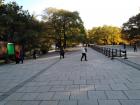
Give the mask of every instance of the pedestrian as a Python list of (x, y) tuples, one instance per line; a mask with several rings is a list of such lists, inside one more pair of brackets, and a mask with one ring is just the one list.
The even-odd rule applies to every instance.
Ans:
[(134, 51), (135, 52), (137, 52), (137, 45), (135, 44), (133, 45)]
[(84, 57), (85, 59), (86, 62), (87, 60), (87, 53), (86, 55), (87, 51), (87, 48), (86, 47), (82, 47), (81, 50), (82, 53), (81, 62)]
[(33, 53), (33, 59), (36, 59), (36, 50), (34, 50)]
[(124, 44), (124, 49), (126, 49), (126, 44)]
[(64, 55), (65, 53), (63, 48), (61, 46), (60, 51), (60, 60), (62, 56), (64, 60)]
[(19, 64), (21, 60), (22, 65), (23, 64), (24, 58), (24, 54), (23, 49), (20, 49), (20, 59)]
[(16, 64), (18, 64), (20, 59), (20, 55), (19, 51), (16, 51), (15, 56)]

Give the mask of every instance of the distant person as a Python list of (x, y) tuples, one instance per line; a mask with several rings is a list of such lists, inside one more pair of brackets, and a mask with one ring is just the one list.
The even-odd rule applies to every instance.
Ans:
[(122, 45), (124, 46), (124, 49), (126, 49), (126, 44)]
[(82, 61), (84, 57), (86, 62), (87, 60), (87, 54), (86, 54), (87, 52), (87, 48), (86, 47), (82, 47), (81, 50), (82, 54), (81, 61)]
[(20, 60), (20, 52), (18, 51), (16, 51), (15, 56), (16, 64), (18, 64)]
[(34, 50), (33, 53), (33, 59), (36, 59), (36, 50)]
[(135, 44), (133, 45), (134, 51), (135, 52), (137, 52), (137, 45)]
[(21, 60), (22, 65), (23, 64), (24, 58), (24, 53), (22, 48), (20, 51), (20, 59), (19, 64)]
[(63, 48), (60, 48), (60, 60), (62, 56), (63, 58), (64, 60), (64, 57), (65, 53)]

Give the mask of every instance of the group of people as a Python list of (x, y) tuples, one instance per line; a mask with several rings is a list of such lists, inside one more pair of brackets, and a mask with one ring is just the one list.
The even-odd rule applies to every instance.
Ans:
[[(16, 51), (15, 56), (16, 65), (17, 64), (25, 62), (24, 61), (24, 53), (22, 49), (20, 51)], [(86, 62), (87, 60), (87, 53), (86, 55), (87, 51), (87, 48), (86, 47), (82, 47), (81, 50), (82, 54), (81, 58), (81, 62), (83, 59), (83, 57)], [(65, 56), (65, 52), (63, 48), (60, 48), (60, 59), (63, 58), (63, 60)], [(36, 51), (34, 51), (33, 54), (33, 58), (36, 59)]]
[[(20, 51), (16, 51), (16, 64), (21, 63), (19, 62), (23, 63), (24, 59), (24, 54), (22, 48)], [(87, 47), (83, 47), (85, 46), (81, 47), (81, 54), (82, 52), (81, 59), (79, 60), (83, 61), (83, 58), (86, 62), (87, 60)], [(65, 56), (65, 52), (62, 46), (60, 49), (60, 59), (63, 58), (63, 60)], [(135, 43), (134, 46), (133, 44), (134, 52), (138, 51), (137, 50), (137, 47)], [(33, 59), (36, 59), (36, 51), (34, 51), (33, 54)], [(124, 49), (126, 49), (126, 45), (124, 43)]]
[[(87, 48), (86, 47), (82, 47), (81, 49), (82, 53), (81, 61), (82, 61), (84, 57), (85, 59), (86, 62), (87, 60), (87, 53), (86, 55), (87, 51)], [(65, 56), (65, 52), (63, 47), (61, 47), (59, 52), (60, 56), (60, 60), (61, 59), (63, 58), (64, 60)], [(36, 51), (34, 49), (33, 55), (33, 59), (36, 59)], [(23, 63), (23, 60), (22, 61)]]
[[(16, 64), (22, 63), (23, 65), (24, 59), (24, 53), (22, 49), (19, 49), (21, 50), (15, 51), (15, 58)], [(33, 53), (33, 59), (36, 59), (36, 50), (34, 50)]]
[[(134, 52), (137, 52), (137, 44), (133, 44), (133, 47), (132, 45)], [(126, 49), (126, 44), (123, 45), (124, 49)]]
[[(87, 60), (87, 48), (85, 47), (81, 47), (81, 51), (82, 55), (81, 57), (81, 61), (83, 61), (83, 58), (86, 62)], [(63, 48), (60, 48), (60, 59), (63, 58), (64, 59), (65, 52)]]

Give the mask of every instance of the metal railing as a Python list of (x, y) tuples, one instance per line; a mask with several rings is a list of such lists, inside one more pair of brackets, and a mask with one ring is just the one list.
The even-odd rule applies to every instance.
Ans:
[(115, 49), (101, 46), (97, 45), (90, 45), (91, 48), (105, 55), (106, 56), (110, 57), (112, 60), (116, 57), (123, 57), (124, 59), (128, 59), (127, 56), (127, 51), (124, 49)]

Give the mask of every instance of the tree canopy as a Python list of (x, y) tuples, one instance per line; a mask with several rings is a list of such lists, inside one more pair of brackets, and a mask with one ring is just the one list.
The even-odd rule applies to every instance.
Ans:
[(105, 44), (118, 44), (122, 42), (121, 35), (122, 37), (121, 33), (121, 29), (117, 27), (109, 26), (103, 26), (101, 27), (94, 27), (90, 30), (88, 30), (88, 39), (89, 43)]
[(0, 6), (0, 14), (1, 12), (0, 19), (0, 40), (20, 44), (26, 48), (27, 50), (31, 50), (30, 49), (42, 46), (43, 42), (42, 44), (41, 41), (40, 41), (44, 34), (46, 30), (44, 22), (41, 22), (35, 19), (36, 18), (27, 11), (28, 10), (24, 10), (23, 11), (22, 6), (18, 6), (16, 2), (9, 2), (11, 3), (4, 4)]
[(78, 42), (84, 41), (85, 36), (86, 38), (85, 30), (83, 24), (83, 22), (79, 15), (79, 13), (75, 11), (73, 12), (61, 9), (52, 8), (48, 8), (44, 10), (43, 20), (50, 26), (48, 27), (51, 33), (49, 34), (52, 34), (54, 36), (55, 42), (59, 47), (61, 46), (66, 47), (66, 45), (70, 43), (75, 42), (75, 43)]
[(4, 1), (5, 0), (0, 0), (0, 5), (2, 5)]
[(18, 5), (16, 2), (11, 2), (6, 4), (2, 3), (4, 1), (2, 0), (0, 2), (1, 6), (0, 7), (0, 40), (2, 41), (11, 42), (22, 45), (27, 51), (38, 48), (39, 49), (45, 53), (46, 51), (50, 49), (52, 44), (58, 45), (59, 49), (62, 45), (64, 47), (68, 46), (82, 42), (84, 42), (86, 38), (86, 33), (84, 27), (83, 22), (79, 15), (79, 13), (75, 11), (73, 12), (65, 10), (53, 8), (48, 8), (44, 10), (44, 14), (41, 15), (43, 19), (43, 21), (41, 21), (37, 20), (35, 16), (30, 14), (27, 10), (23, 10), (23, 7)]
[(135, 16), (133, 16), (130, 18), (129, 19), (127, 22), (123, 24), (122, 31), (125, 35), (125, 38), (131, 41), (135, 41), (133, 42), (140, 40), (140, 13)]

